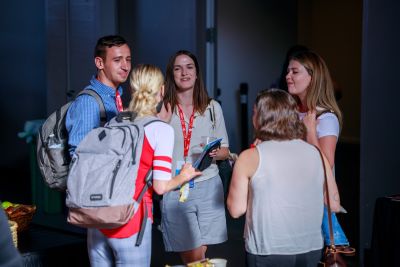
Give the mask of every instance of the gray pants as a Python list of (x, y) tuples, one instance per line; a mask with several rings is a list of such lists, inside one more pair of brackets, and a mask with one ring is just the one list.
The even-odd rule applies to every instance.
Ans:
[(322, 249), (318, 250), (311, 251), (307, 253), (292, 255), (255, 255), (247, 252), (247, 266), (250, 267), (316, 267), (322, 255)]

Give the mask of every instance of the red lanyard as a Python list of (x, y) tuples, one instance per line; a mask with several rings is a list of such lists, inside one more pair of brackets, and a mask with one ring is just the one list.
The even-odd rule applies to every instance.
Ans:
[(123, 111), (123, 107), (121, 97), (119, 93), (118, 89), (116, 89), (116, 106), (118, 111), (121, 112)]
[(194, 115), (194, 109), (190, 117), (189, 122), (188, 129), (186, 132), (186, 127), (184, 118), (184, 114), (180, 106), (178, 105), (177, 105), (179, 113), (180, 120), (183, 134), (184, 142), (184, 156), (185, 162), (188, 155), (188, 154), (190, 143), (193, 125)]

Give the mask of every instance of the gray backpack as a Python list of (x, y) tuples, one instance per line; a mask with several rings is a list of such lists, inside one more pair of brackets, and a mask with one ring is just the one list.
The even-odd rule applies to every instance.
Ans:
[[(134, 200), (135, 187), (144, 137), (144, 126), (159, 120), (155, 117), (134, 118), (134, 114), (127, 112), (122, 112), (103, 127), (96, 128), (89, 132), (78, 146), (73, 156), (67, 182), (67, 193), (66, 204), (69, 209), (68, 222), (77, 226), (88, 228), (112, 229), (126, 224), (137, 210), (144, 194), (151, 185), (152, 170), (150, 169), (145, 178), (146, 183), (138, 198)], [(145, 214), (139, 234), (137, 244), (140, 244), (140, 237), (143, 233), (147, 216)]]
[[(54, 112), (49, 116), (39, 130), (37, 138), (37, 161), (40, 172), (45, 182), (50, 188), (62, 191), (66, 190), (66, 182), (71, 158), (68, 149), (68, 133), (65, 124), (65, 119), (68, 109), (72, 102), (70, 101)], [(85, 94), (89, 95), (95, 98), (99, 105), (101, 125), (104, 125), (106, 121), (106, 114), (103, 101), (99, 95), (93, 90), (88, 87), (79, 93), (76, 97)]]

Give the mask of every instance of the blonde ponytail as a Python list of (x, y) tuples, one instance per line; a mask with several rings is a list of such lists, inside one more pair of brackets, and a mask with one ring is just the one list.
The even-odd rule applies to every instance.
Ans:
[(132, 89), (132, 95), (128, 110), (137, 113), (138, 117), (142, 116), (155, 115), (156, 113), (156, 107), (158, 103), (157, 99), (157, 95), (160, 91), (162, 86), (164, 83), (164, 78), (162, 73), (160, 69), (154, 65), (146, 64), (142, 64), (144, 65), (139, 65), (132, 70), (130, 77), (130, 85)]

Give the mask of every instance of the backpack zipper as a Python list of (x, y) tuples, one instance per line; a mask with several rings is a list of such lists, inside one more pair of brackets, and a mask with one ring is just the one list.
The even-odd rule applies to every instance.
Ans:
[(126, 137), (126, 133), (124, 129), (122, 128), (125, 126), (105, 126), (107, 127), (103, 127), (106, 128), (112, 130), (110, 129), (115, 128), (121, 130), (123, 133), (123, 138), (121, 144), (121, 149), (124, 145)]
[[(135, 164), (136, 162), (136, 151), (138, 144), (138, 142), (135, 143), (137, 144), (133, 147), (132, 148), (132, 164)], [(120, 128), (127, 128), (129, 130), (132, 143), (133, 145), (133, 140), (131, 128), (128, 126), (120, 126)], [(138, 138), (139, 138), (140, 130), (139, 132), (139, 127), (137, 125), (133, 124), (129, 126), (134, 126), (138, 134)]]
[[(133, 147), (132, 156), (132, 161), (133, 165), (136, 164), (136, 151), (138, 144), (138, 142), (135, 143), (137, 144)], [(136, 129), (138, 134), (138, 139), (140, 134), (139, 127), (137, 125), (132, 125), (135, 126)]]
[(113, 190), (115, 182), (116, 176), (119, 170), (121, 164), (121, 160), (119, 160), (113, 171), (113, 176), (111, 182), (111, 186), (109, 198), (111, 199), (113, 194)]
[[(111, 182), (111, 186), (109, 198), (111, 199), (113, 194), (113, 190), (117, 173), (118, 173), (121, 163), (121, 158), (117, 163), (117, 164), (113, 171), (113, 176)], [(122, 143), (122, 148), (124, 144), (126, 137), (126, 133), (124, 129), (122, 128), (126, 128), (129, 130), (132, 141), (133, 144), (132, 132), (129, 126), (117, 126), (117, 128), (123, 131), (124, 135), (124, 137)], [(135, 164), (135, 156), (136, 148), (138, 144), (137, 143), (133, 150), (133, 164)], [(139, 129), (137, 125), (131, 125), (135, 127), (139, 135)]]

